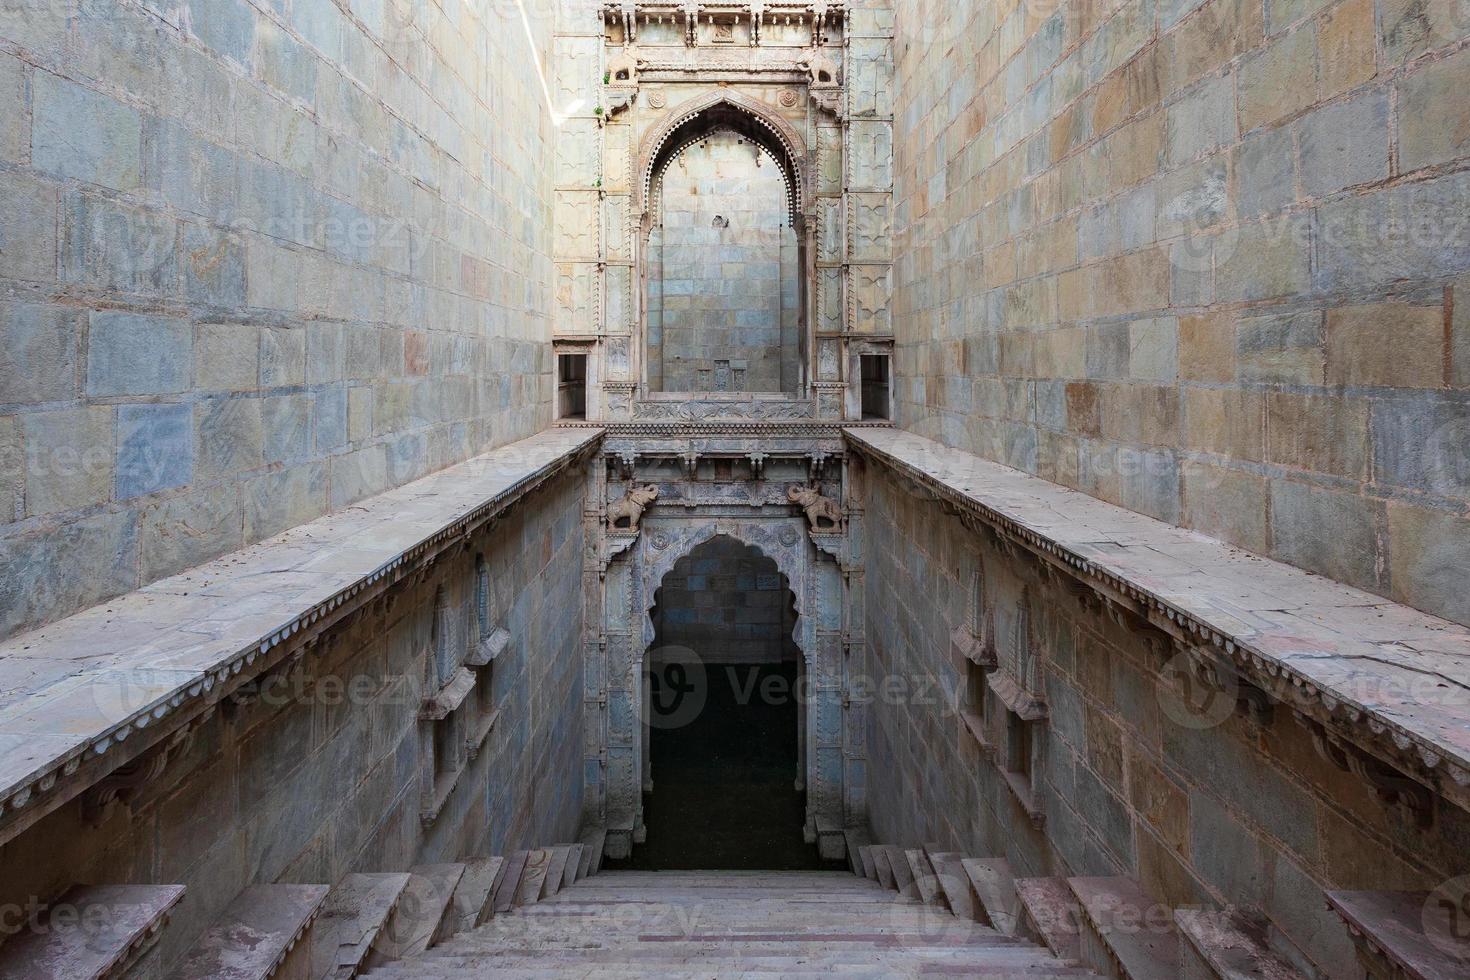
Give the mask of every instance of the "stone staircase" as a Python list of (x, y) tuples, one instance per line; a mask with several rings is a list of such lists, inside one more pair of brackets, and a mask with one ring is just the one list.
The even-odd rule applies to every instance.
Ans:
[[(406, 872), (349, 874), (334, 885), (268, 884), (246, 888), (168, 975), (172, 980), (407, 980), (466, 980), (483, 977), (709, 977), (753, 974), (899, 976), (942, 974), (976, 977), (1107, 977), (1119, 980), (1296, 980), (1321, 977), (1265, 921), (1234, 910), (1172, 909), (1151, 900), (1134, 881), (1122, 877), (1016, 878), (1005, 859), (973, 858), (930, 845), (914, 849), (871, 843), (862, 831), (844, 831), (850, 872), (599, 872), (605, 839), (596, 831), (577, 842), (457, 863), (418, 866)], [(37, 926), (0, 946), (0, 980), (58, 980), (162, 977), (156, 942), (185, 891), (177, 885), (78, 886), (39, 916)], [(1424, 932), (1427, 895), (1401, 892), (1333, 892), (1328, 899), (1348, 925), (1371, 977), (1440, 980), (1464, 976), (1462, 955)]]
[(367, 980), (462, 980), (504, 977), (707, 977), (758, 974), (797, 976), (837, 973), (878, 977), (948, 974), (975, 977), (1092, 977), (1092, 972), (1059, 961), (1038, 945), (955, 915), (935, 901), (894, 891), (848, 872), (652, 872), (612, 871), (577, 881), (558, 892), (501, 913), (473, 931), (455, 937), (422, 953), (367, 972)]

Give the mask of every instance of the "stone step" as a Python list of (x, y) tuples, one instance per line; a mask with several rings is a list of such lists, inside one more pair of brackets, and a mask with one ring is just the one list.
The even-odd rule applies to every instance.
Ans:
[(1123, 877), (1080, 877), (1067, 880), (1081, 907), (1083, 918), (1083, 963), (1124, 980), (1175, 980), (1179, 975), (1180, 940), (1171, 911), (1151, 898), (1131, 879)]
[(888, 859), (889, 868), (892, 873), (894, 882), (893, 887), (902, 895), (916, 897), (918, 893), (914, 883), (914, 875), (907, 858), (906, 852), (900, 847), (889, 845), (883, 847)]
[(871, 845), (871, 840), (867, 831), (860, 828), (849, 828), (844, 831), (849, 868), (854, 875), (865, 876), (865, 869), (860, 853), (861, 849)]
[(1066, 961), (1078, 961), (1081, 957), (1081, 911), (1075, 896), (1064, 878), (1021, 878), (1014, 881), (1020, 910), (1018, 934), (1044, 945), (1059, 959)]
[(500, 872), (500, 876), (492, 892), (492, 911), (497, 916), (507, 912), (516, 905), (516, 898), (529, 855), (529, 851), (515, 851), (506, 856)]
[(506, 945), (490, 950), (437, 951), (432, 955), (415, 959), (412, 964), (433, 968), (472, 964), (493, 957), (496, 965), (507, 965), (519, 961), (532, 965), (545, 962), (548, 957), (588, 964), (645, 961), (694, 960), (698, 958), (739, 959), (748, 963), (799, 958), (824, 958), (830, 961), (870, 962), (876, 959), (891, 961), (920, 958), (935, 962), (983, 964), (990, 967), (1063, 966), (1044, 952), (1028, 946), (947, 948), (925, 945), (919, 936), (912, 942), (893, 941), (882, 947), (870, 945), (829, 946), (818, 940), (799, 942), (696, 942), (673, 944), (656, 942), (606, 948), (577, 948), (568, 946)]
[(552, 854), (551, 849), (537, 848), (528, 852), (527, 859), (515, 900), (516, 906), (533, 905), (538, 902), (549, 870)]
[(201, 936), (171, 975), (172, 980), (265, 980), (269, 978), (306, 978), (311, 965), (311, 929), (330, 892), (329, 886), (273, 884), (247, 887)]
[(544, 899), (553, 896), (560, 891), (565, 877), (566, 865), (571, 849), (569, 845), (560, 845), (550, 849), (550, 862), (543, 883), (540, 898)]
[(944, 895), (936, 874), (924, 850), (920, 849), (906, 849), (905, 855), (909, 868), (912, 873), (914, 886), (917, 890), (918, 896), (924, 904), (934, 906), (945, 906)]
[(984, 919), (999, 931), (1009, 935), (1015, 935), (1018, 929), (1020, 904), (1010, 866), (1006, 860), (998, 858), (978, 859), (964, 858), (960, 864), (969, 879), (984, 913)]
[(585, 845), (578, 843), (571, 845), (566, 865), (562, 887), (567, 888), (580, 879), (582, 857)]
[(105, 885), (73, 887), (36, 919), (35, 927), (14, 934), (0, 949), (0, 977), (33, 980), (83, 980), (122, 975), (151, 949), (186, 890), (183, 885)]
[(373, 971), (371, 980), (475, 980), (482, 978), (558, 978), (583, 978), (644, 980), (653, 975), (663, 980), (769, 975), (796, 980), (809, 977), (830, 980), (833, 976), (882, 978), (899, 977), (961, 976), (981, 980), (1046, 980), (1056, 978), (1097, 977), (1088, 971), (1055, 963), (1013, 964), (953, 963), (917, 958), (860, 959), (856, 962), (819, 956), (752, 961), (741, 958), (700, 957), (692, 960), (669, 959), (656, 966), (650, 962), (590, 964), (573, 961), (561, 963), (554, 957), (540, 958), (523, 965), (509, 966), (490, 959), (440, 965), (421, 964), (391, 972)]
[(452, 899), (453, 904), (450, 920), (454, 924), (450, 934), (466, 932), (480, 925), (494, 914), (491, 902), (492, 892), (505, 860), (501, 856), (472, 860), (466, 864), (465, 871)]
[(946, 904), (955, 916), (963, 920), (988, 922), (984, 917), (972, 884), (962, 865), (962, 854), (932, 850), (928, 854), (930, 864), (935, 870), (938, 883), (944, 894)]
[(376, 966), (394, 960), (417, 955), (445, 937), (447, 919), (454, 922), (451, 907), (454, 894), (465, 872), (465, 864), (449, 863), (417, 866), (410, 870), (410, 878), (395, 910), (369, 957), (369, 965)]
[(1218, 980), (1305, 980), (1305, 976), (1270, 948), (1267, 922), (1251, 922), (1236, 912), (1184, 909), (1174, 911), (1175, 922), (1184, 941), (1181, 945), (1181, 975), (1188, 977), (1209, 977)]
[(410, 878), (408, 873), (386, 874), (348, 874), (333, 886), (313, 927), (311, 976), (316, 980), (350, 980), (365, 966), (372, 948), (397, 906)]
[(606, 832), (602, 830), (593, 830), (583, 834), (581, 841), (583, 845), (582, 865), (578, 878), (585, 878), (598, 874), (602, 869), (606, 836)]
[(1329, 905), (1346, 923), (1361, 960), (1373, 965), (1380, 975), (1425, 980), (1446, 980), (1468, 976), (1464, 964), (1470, 961), (1470, 938), (1465, 937), (1462, 904), (1443, 894), (1400, 891), (1330, 891), (1326, 896)]
[(875, 863), (873, 855), (873, 849), (871, 845), (865, 845), (859, 848), (859, 855), (863, 869), (862, 874), (864, 878), (874, 882), (878, 881)]
[(890, 890), (896, 890), (896, 879), (891, 865), (887, 848), (881, 845), (874, 845), (871, 850), (874, 861), (877, 879), (881, 887)]

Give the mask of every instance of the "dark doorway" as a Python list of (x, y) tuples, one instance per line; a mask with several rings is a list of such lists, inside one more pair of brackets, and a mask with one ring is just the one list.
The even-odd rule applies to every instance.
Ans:
[(806, 870), (828, 867), (803, 837), (805, 798), (797, 783), (801, 762), (799, 686), (802, 654), (792, 638), (796, 627), (794, 595), (773, 560), (732, 539), (717, 536), (678, 563), (661, 584), (653, 617), (657, 637), (648, 655), (649, 759), (653, 791), (643, 799), (647, 838), (620, 867), (644, 870)]

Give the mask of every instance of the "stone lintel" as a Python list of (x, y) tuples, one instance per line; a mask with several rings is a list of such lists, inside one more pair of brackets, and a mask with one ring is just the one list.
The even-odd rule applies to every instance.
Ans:
[[(1466, 964), (1470, 959), (1470, 940), (1463, 938), (1461, 895), (1450, 895), (1446, 888), (1440, 893), (1393, 891), (1330, 891), (1326, 893), (1328, 904), (1346, 923), (1361, 960), (1374, 977), (1410, 978), (1414, 980), (1449, 980), (1466, 977)], [(1438, 935), (1430, 937), (1427, 928), (1433, 928)]]
[(1239, 549), (917, 435), (893, 429), (846, 427), (849, 448), (945, 505), (971, 528), (981, 528), (1040, 566), (1058, 570), (1100, 597), (1100, 604), (1129, 611), (1168, 638), (1163, 653), (1194, 653), (1203, 648), (1232, 664), (1244, 682), (1300, 712), (1465, 809), (1470, 806), (1470, 629), (1371, 594)]

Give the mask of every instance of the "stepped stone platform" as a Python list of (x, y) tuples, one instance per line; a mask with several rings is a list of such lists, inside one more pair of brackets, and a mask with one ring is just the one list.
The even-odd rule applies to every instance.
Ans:
[(525, 905), (419, 955), (368, 972), (368, 980), (463, 980), (486, 977), (685, 977), (846, 975), (896, 977), (947, 975), (975, 977), (1091, 977), (1090, 972), (1054, 959), (1046, 950), (949, 913), (916, 897), (896, 894), (877, 882), (845, 872), (716, 872), (609, 872), (576, 882), (532, 905)]

